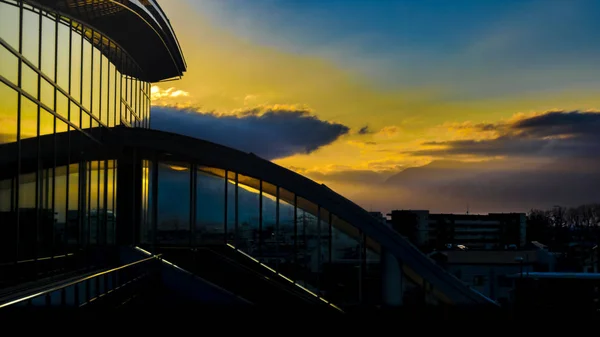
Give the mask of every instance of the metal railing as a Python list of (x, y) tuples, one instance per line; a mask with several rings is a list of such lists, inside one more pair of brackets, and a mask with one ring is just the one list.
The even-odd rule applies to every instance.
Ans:
[(158, 271), (157, 265), (151, 265), (159, 260), (161, 253), (115, 268), (84, 277), (79, 279), (10, 301), (0, 304), (0, 309), (10, 307), (47, 306), (81, 307), (87, 305), (102, 298), (107, 298), (109, 294), (113, 294), (118, 290), (135, 283)]

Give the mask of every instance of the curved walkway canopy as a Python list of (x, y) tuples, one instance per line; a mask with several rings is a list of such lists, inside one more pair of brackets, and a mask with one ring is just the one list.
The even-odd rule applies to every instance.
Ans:
[[(116, 127), (111, 129), (101, 129), (93, 130), (104, 146), (73, 132), (58, 133), (53, 140), (52, 135), (40, 137), (39, 149), (41, 154), (49, 154), (56, 153), (56, 165), (67, 165), (59, 158), (70, 158), (69, 161), (111, 159), (118, 158), (132, 148), (136, 149), (139, 155), (154, 160), (183, 161), (233, 171), (262, 180), (290, 191), (325, 208), (358, 229), (376, 242), (371, 242), (369, 247), (380, 254), (382, 249), (392, 254), (401, 262), (406, 276), (422, 286), (426, 283), (431, 286), (437, 298), (447, 303), (470, 305), (496, 303), (472, 289), (439, 266), (398, 233), (384, 225), (362, 208), (325, 186), (250, 153), (245, 153), (228, 147), (182, 135), (154, 130), (137, 128)], [(21, 172), (29, 166), (35, 169), (38, 147), (37, 139), (27, 139), (21, 142)], [(15, 172), (14, 157), (9, 155), (16, 144), (0, 145), (0, 172)], [(77, 136), (79, 148), (63, 146)], [(68, 156), (60, 151), (72, 151)], [(51, 158), (46, 159), (51, 163)]]

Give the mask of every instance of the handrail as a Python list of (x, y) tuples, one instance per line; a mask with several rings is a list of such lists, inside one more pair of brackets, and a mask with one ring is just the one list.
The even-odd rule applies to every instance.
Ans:
[(65, 254), (64, 254), (49, 256), (24, 260), (19, 260), (12, 262), (0, 263), (0, 267), (16, 265), (25, 263), (41, 261), (53, 260), (56, 259), (63, 258), (71, 256), (73, 256), (77, 253), (67, 253)]
[(15, 300), (2, 304), (0, 304), (0, 309), (6, 307), (34, 298), (49, 294), (69, 287), (97, 277), (112, 273), (116, 271), (121, 270), (159, 257), (163, 254), (158, 254), (150, 257), (115, 268), (108, 270), (84, 277), (78, 280), (73, 281), (63, 285), (58, 286)]

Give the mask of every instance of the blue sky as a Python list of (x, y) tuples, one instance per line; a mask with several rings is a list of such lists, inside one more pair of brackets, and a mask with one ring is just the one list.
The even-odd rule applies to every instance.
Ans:
[[(459, 1), (425, 0), (421, 1), (311, 0), (258, 0), (254, 1), (231, 0), (227, 1), (201, 1), (196, 4), (209, 20), (252, 42), (295, 53), (323, 56), (343, 67), (366, 74), (376, 85), (385, 86), (434, 86), (454, 82), (460, 77), (463, 82), (455, 86), (462, 95), (496, 95), (518, 91), (554, 90), (564, 84), (551, 82), (550, 78), (587, 85), (597, 83), (598, 71), (593, 70), (600, 47), (594, 33), (600, 31), (600, 23), (594, 15), (600, 10), (600, 3), (592, 0), (513, 0)], [(495, 84), (481, 83), (481, 76), (497, 76)], [(510, 77), (524, 72), (528, 76), (517, 83)]]

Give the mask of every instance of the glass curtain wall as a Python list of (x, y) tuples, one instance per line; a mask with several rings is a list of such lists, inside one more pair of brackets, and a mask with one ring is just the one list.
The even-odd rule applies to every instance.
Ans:
[[(114, 243), (116, 190), (116, 162), (112, 160), (101, 160), (74, 162), (69, 153), (76, 151), (83, 137), (98, 142), (98, 129), (121, 125), (149, 127), (150, 95), (150, 84), (137, 79), (143, 77), (140, 69), (124, 50), (102, 33), (67, 17), (15, 0), (0, 0), (0, 153), (3, 158), (15, 158), (15, 164), (0, 174), (0, 263), (11, 263), (70, 253), (77, 249), (93, 245), (97, 246)], [(48, 143), (53, 145), (24, 153), (21, 144), (24, 140), (41, 136), (52, 137)], [(74, 130), (78, 131), (69, 135), (68, 142), (59, 144), (53, 140), (55, 134)], [(64, 151), (65, 146), (73, 151)]]
[[(226, 243), (252, 256), (271, 269), (290, 279), (299, 286), (337, 305), (350, 306), (362, 304), (380, 304), (380, 248), (379, 244), (336, 215), (324, 208), (299, 195), (265, 181), (239, 173), (222, 169), (174, 162), (158, 162), (156, 178), (152, 178), (153, 165), (143, 164), (148, 167), (148, 182), (143, 184), (143, 199), (151, 200), (142, 206), (142, 217), (152, 213), (151, 201), (156, 199), (156, 236), (153, 237), (152, 222), (148, 220), (143, 223), (140, 239), (143, 244), (155, 243), (160, 246), (185, 246), (222, 245)], [(150, 187), (155, 183), (159, 186), (154, 190)], [(158, 193), (154, 198), (152, 192)]]

